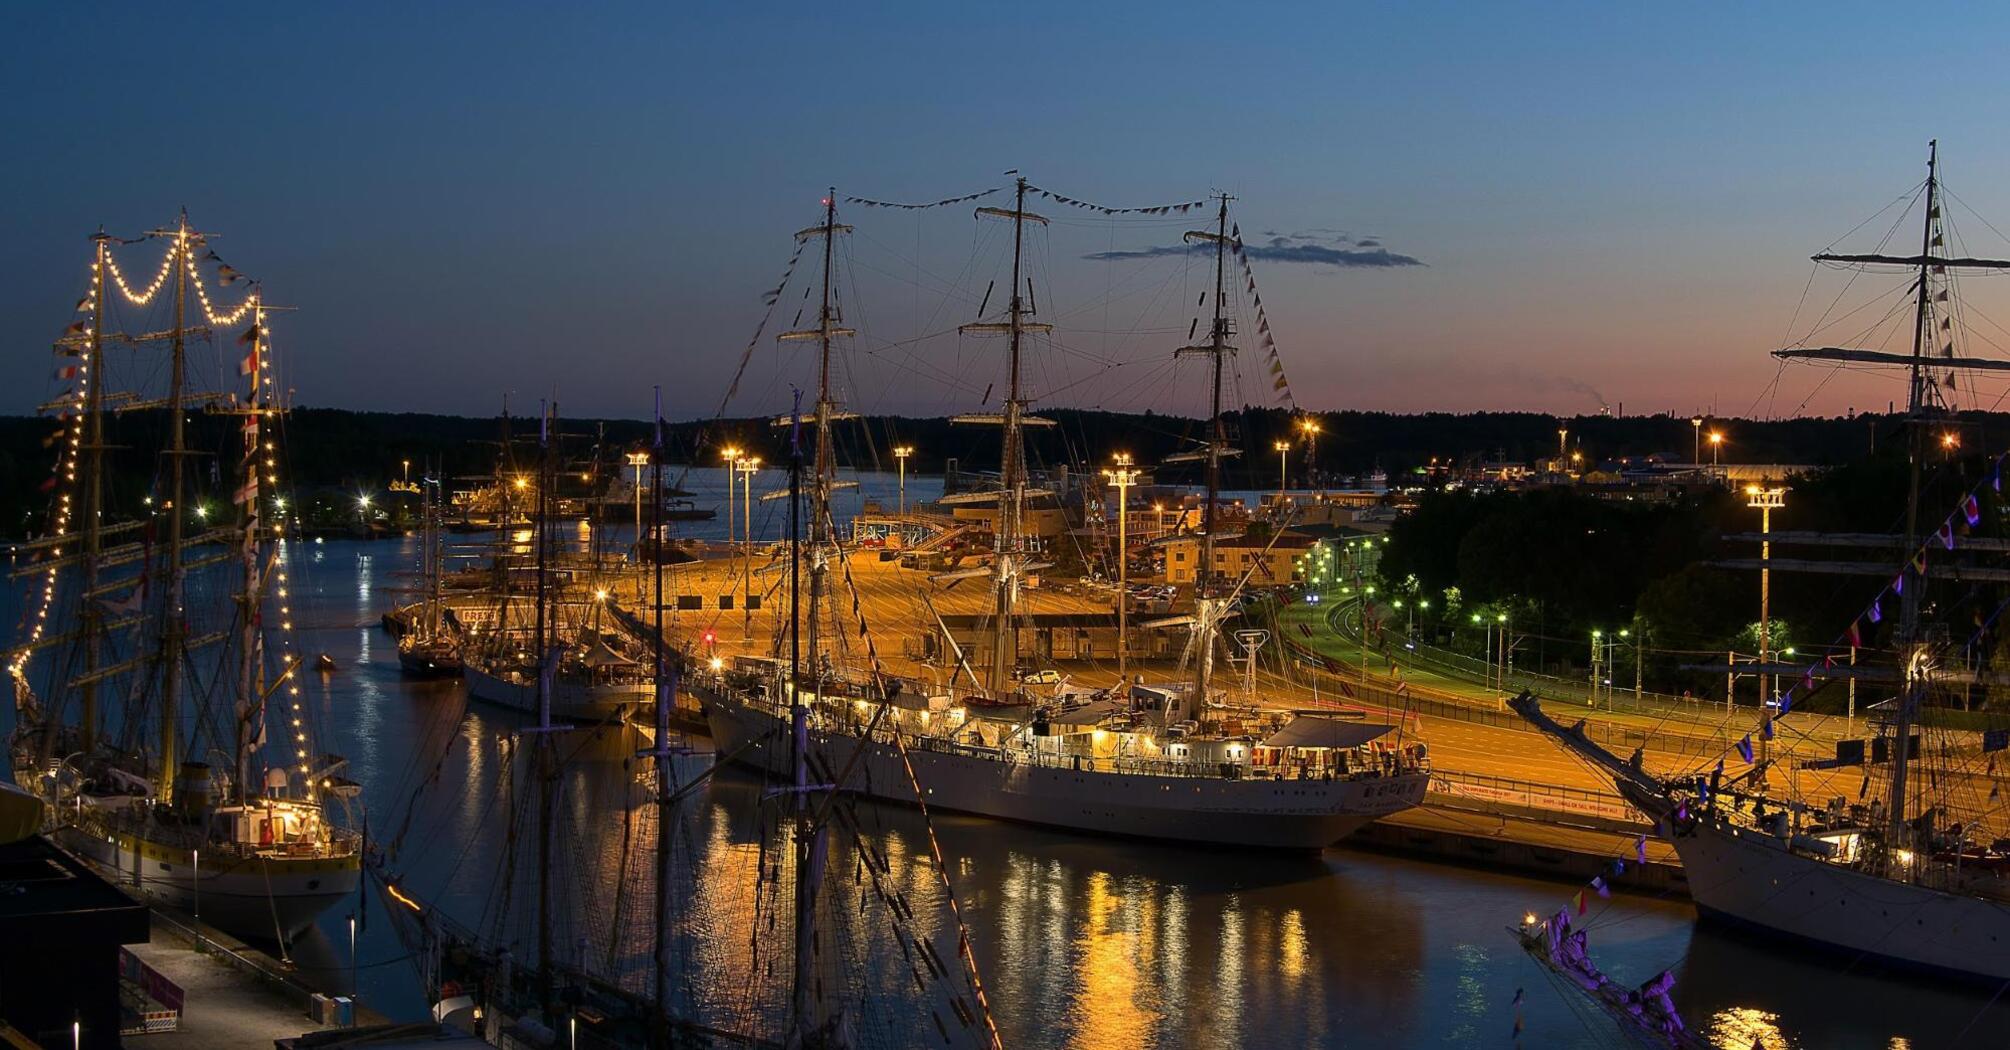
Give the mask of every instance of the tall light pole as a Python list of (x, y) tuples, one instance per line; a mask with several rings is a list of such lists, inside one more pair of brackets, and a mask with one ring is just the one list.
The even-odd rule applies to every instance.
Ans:
[(1276, 440), (1273, 448), (1279, 453), (1280, 461), (1280, 468), (1278, 498), (1278, 513), (1282, 515), (1288, 484), (1288, 464), (1287, 455), (1292, 446), (1290, 442), (1285, 440)]
[(905, 517), (905, 464), (907, 459), (914, 451), (912, 446), (896, 446), (893, 450), (893, 454), (897, 461), (899, 476), (899, 515)]
[(1557, 431), (1559, 442), (1557, 459), (1560, 465), (1562, 461), (1567, 458), (1567, 437), (1569, 430), (1565, 427), (1560, 425)]
[(1713, 456), (1712, 465), (1714, 470), (1720, 467), (1721, 455), (1721, 448), (1725, 438), (1721, 431), (1713, 430), (1708, 438), (1713, 450)]
[(1126, 699), (1129, 694), (1127, 609), (1128, 605), (1127, 568), (1127, 489), (1136, 483), (1141, 472), (1131, 467), (1132, 459), (1129, 454), (1120, 453), (1115, 456), (1117, 466), (1104, 472), (1110, 483), (1116, 487), (1119, 493), (1117, 560), (1119, 636), (1118, 643), (1119, 677)]
[(750, 634), (751, 626), (751, 611), (748, 607), (751, 595), (752, 558), (753, 554), (751, 527), (751, 484), (753, 476), (760, 470), (761, 458), (743, 455), (738, 458), (736, 466), (742, 477), (743, 510), (742, 525), (746, 539), (745, 548), (746, 564), (742, 573), (743, 595), (741, 604), (743, 612), (743, 630)]
[(1701, 427), (1704, 421), (1699, 415), (1691, 419), (1693, 439), (1692, 463), (1700, 465)]
[(734, 521), (734, 504), (735, 464), (742, 454), (741, 450), (735, 446), (729, 446), (721, 450), (721, 457), (725, 461), (728, 486), (726, 505), (728, 513), (728, 529), (727, 544), (730, 551), (736, 535)]
[(1506, 612), (1496, 614), (1495, 624), (1499, 632), (1499, 641), (1496, 650), (1499, 661), (1499, 671), (1497, 679), (1497, 693), (1503, 696), (1507, 685), (1505, 679), (1508, 672), (1510, 652), (1508, 618)]
[(1594, 628), (1591, 632), (1592, 643), (1591, 648), (1591, 693), (1590, 704), (1594, 709), (1599, 695), (1601, 680), (1599, 671), (1601, 651), (1604, 644), (1602, 630)]
[(1323, 481), (1315, 480), (1319, 477), (1316, 466), (1316, 440), (1321, 428), (1317, 420), (1309, 416), (1300, 420), (1298, 426), (1306, 441), (1306, 457), (1308, 480), (1317, 486), (1319, 499), (1323, 500), (1325, 493)]
[(626, 460), (634, 469), (634, 501), (635, 531), (638, 543), (642, 537), (642, 513), (643, 467), (649, 463), (650, 455), (647, 451), (637, 451), (626, 454)]
[[(1645, 631), (1642, 632), (1642, 637), (1638, 639), (1631, 639), (1631, 629), (1627, 628), (1620, 631), (1620, 636), (1630, 640), (1635, 656), (1635, 673), (1634, 696), (1636, 701), (1640, 701), (1643, 697), (1642, 658), (1642, 648), (1645, 638)], [(1636, 615), (1636, 624), (1638, 619)]]
[(1748, 507), (1761, 510), (1762, 528), (1761, 575), (1761, 619), (1759, 625), (1759, 694), (1762, 713), (1771, 698), (1769, 678), (1765, 671), (1769, 653), (1770, 635), (1769, 607), (1770, 591), (1770, 511), (1783, 507), (1785, 488), (1764, 488), (1754, 485), (1747, 487)]

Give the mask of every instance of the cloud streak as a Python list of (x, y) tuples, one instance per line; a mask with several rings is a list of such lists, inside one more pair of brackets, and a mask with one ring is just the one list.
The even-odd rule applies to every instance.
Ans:
[[(1413, 256), (1388, 251), (1379, 238), (1367, 237), (1356, 239), (1341, 231), (1312, 230), (1290, 234), (1265, 231), (1263, 242), (1245, 242), (1244, 251), (1249, 258), (1265, 262), (1333, 267), (1337, 269), (1421, 267), (1427, 265)], [(1097, 252), (1083, 257), (1095, 261), (1125, 261), (1207, 254), (1213, 251), (1212, 246), (1203, 242)]]

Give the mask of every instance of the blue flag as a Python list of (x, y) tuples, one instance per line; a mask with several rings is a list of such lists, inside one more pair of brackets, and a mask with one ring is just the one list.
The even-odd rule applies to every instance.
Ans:
[(1739, 741), (1737, 748), (1744, 761), (1749, 764), (1755, 760), (1751, 738), (1749, 734)]

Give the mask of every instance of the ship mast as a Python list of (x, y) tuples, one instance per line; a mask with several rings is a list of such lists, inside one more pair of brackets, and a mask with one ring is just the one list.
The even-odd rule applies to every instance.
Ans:
[(82, 573), (83, 595), (80, 626), (85, 659), (85, 680), (81, 695), (81, 748), (88, 754), (95, 749), (98, 722), (96, 677), (103, 617), (97, 603), (87, 597), (97, 592), (102, 544), (103, 469), (104, 434), (103, 427), (103, 341), (109, 237), (102, 230), (93, 237), (95, 252), (92, 282), (93, 310), (89, 348), (83, 364), (87, 394), (85, 407), (87, 435)]
[(1007, 322), (1001, 323), (971, 323), (958, 328), (964, 334), (1007, 334), (1009, 362), (1008, 389), (1001, 416), (977, 415), (953, 417), (952, 422), (1002, 423), (1001, 488), (995, 526), (992, 579), (994, 591), (992, 661), (985, 687), (992, 697), (1002, 697), (1012, 690), (1017, 657), (1017, 626), (1014, 618), (1021, 576), (1025, 570), (1022, 519), (1027, 494), (1022, 429), (1028, 425), (1051, 425), (1051, 420), (1028, 416), (1022, 386), (1022, 343), (1025, 334), (1051, 331), (1052, 326), (1027, 320), (1035, 313), (1030, 302), (1030, 278), (1022, 286), (1024, 226), (1029, 221), (1045, 226), (1047, 219), (1024, 210), (1029, 181), (1021, 175), (1015, 179), (1015, 204), (1011, 210), (981, 206), (976, 214), (1008, 219), (1013, 223), (1013, 257)]
[[(809, 650), (813, 666), (820, 666), (818, 612), (825, 594), (826, 550), (836, 542), (830, 504), (835, 487), (835, 453), (831, 436), (831, 422), (852, 416), (841, 411), (832, 393), (831, 375), (833, 340), (854, 335), (854, 330), (843, 326), (833, 279), (835, 237), (850, 232), (853, 227), (836, 222), (835, 211), (836, 191), (832, 186), (823, 200), (823, 223), (797, 232), (797, 241), (822, 238), (822, 277), (818, 322), (815, 328), (791, 330), (776, 337), (779, 342), (816, 341), (819, 345), (819, 386), (813, 413), (815, 432), (814, 472), (811, 484), (811, 602)], [(797, 426), (799, 420), (794, 416), (775, 419), (775, 425)]]
[(1907, 781), (1911, 756), (1910, 739), (1914, 711), (1925, 685), (1917, 676), (1922, 662), (1919, 620), (1921, 590), (1925, 582), (1909, 557), (1920, 541), (1918, 521), (1922, 482), (1922, 467), (1928, 379), (1925, 356), (1931, 318), (1933, 254), (1939, 210), (1937, 171), (1937, 140), (1930, 142), (1920, 263), (1917, 276), (1914, 344), (1910, 367), (1908, 418), (1908, 461), (1909, 478), (1904, 547), (1908, 560), (1900, 572), (1913, 577), (1901, 596), (1898, 648), (1904, 659), (1905, 688), (1896, 706), (1887, 839), (1891, 852), (1904, 848), (1907, 828)]
[[(671, 712), (676, 688), (675, 671), (666, 673), (663, 625), (663, 519), (662, 465), (663, 461), (662, 413), (658, 386), (654, 411), (654, 438), (651, 453), (651, 485), (650, 540), (653, 546), (653, 627), (652, 638), (655, 708), (654, 712), (657, 791), (655, 938), (653, 949), (653, 987), (659, 1032), (667, 1044), (670, 1009), (670, 917), (672, 767), (669, 741)], [(638, 537), (638, 550), (650, 549), (641, 546), (643, 539)]]
[(536, 577), (535, 655), (537, 678), (536, 696), (539, 721), (536, 750), (538, 798), (538, 967), (536, 977), (537, 1001), (548, 1016), (552, 1016), (553, 990), (551, 886), (550, 874), (555, 771), (553, 765), (552, 687), (555, 662), (547, 653), (549, 595), (547, 577), (549, 494), (553, 478), (549, 431), (557, 410), (555, 402), (541, 414), (539, 472), (536, 497), (537, 519), (534, 524)]
[[(802, 546), (800, 511), (802, 457), (797, 429), (792, 429), (789, 488), (790, 514), (789, 524), (791, 589), (790, 593), (791, 643), (789, 676), (786, 686), (790, 711), (790, 752), (793, 777), (791, 799), (793, 834), (794, 885), (793, 900), (793, 958), (791, 995), (792, 1043), (807, 1043), (813, 1020), (813, 973), (815, 962), (814, 908), (816, 888), (813, 870), (816, 834), (815, 822), (807, 807), (809, 740), (809, 711), (801, 689), (800, 605), (798, 587)], [(812, 628), (814, 632), (815, 603), (818, 594), (812, 593)], [(813, 634), (811, 655), (815, 659)]]
[(1225, 262), (1230, 241), (1227, 222), (1228, 202), (1234, 198), (1225, 193), (1219, 195), (1216, 231), (1189, 231), (1184, 238), (1190, 242), (1212, 242), (1215, 250), (1215, 282), (1210, 338), (1206, 344), (1180, 347), (1174, 356), (1208, 356), (1211, 360), (1211, 407), (1206, 453), (1206, 501), (1203, 508), (1199, 566), (1196, 571), (1194, 627), (1195, 663), (1192, 691), (1185, 704), (1186, 718), (1198, 718), (1205, 705), (1212, 667), (1215, 635), (1224, 600), (1214, 592), (1214, 553), (1217, 507), (1220, 491), (1220, 461), (1226, 444), (1222, 413), (1222, 387), (1225, 358), (1237, 351), (1227, 340), (1233, 326), (1225, 314)]
[(184, 416), (186, 358), (184, 333), (189, 230), (185, 211), (173, 233), (175, 238), (173, 271), (174, 289), (171, 340), (171, 376), (168, 402), (170, 479), (168, 509), (167, 600), (163, 612), (160, 649), (162, 684), (159, 800), (171, 802), (178, 745), (176, 727), (185, 638), (182, 622), (183, 614), (184, 464), (187, 454)]

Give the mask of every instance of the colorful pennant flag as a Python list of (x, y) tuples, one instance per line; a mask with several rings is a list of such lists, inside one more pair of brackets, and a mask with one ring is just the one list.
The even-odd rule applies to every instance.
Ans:
[(1754, 763), (1754, 753), (1751, 738), (1748, 734), (1738, 742), (1737, 749), (1744, 761), (1748, 764)]

